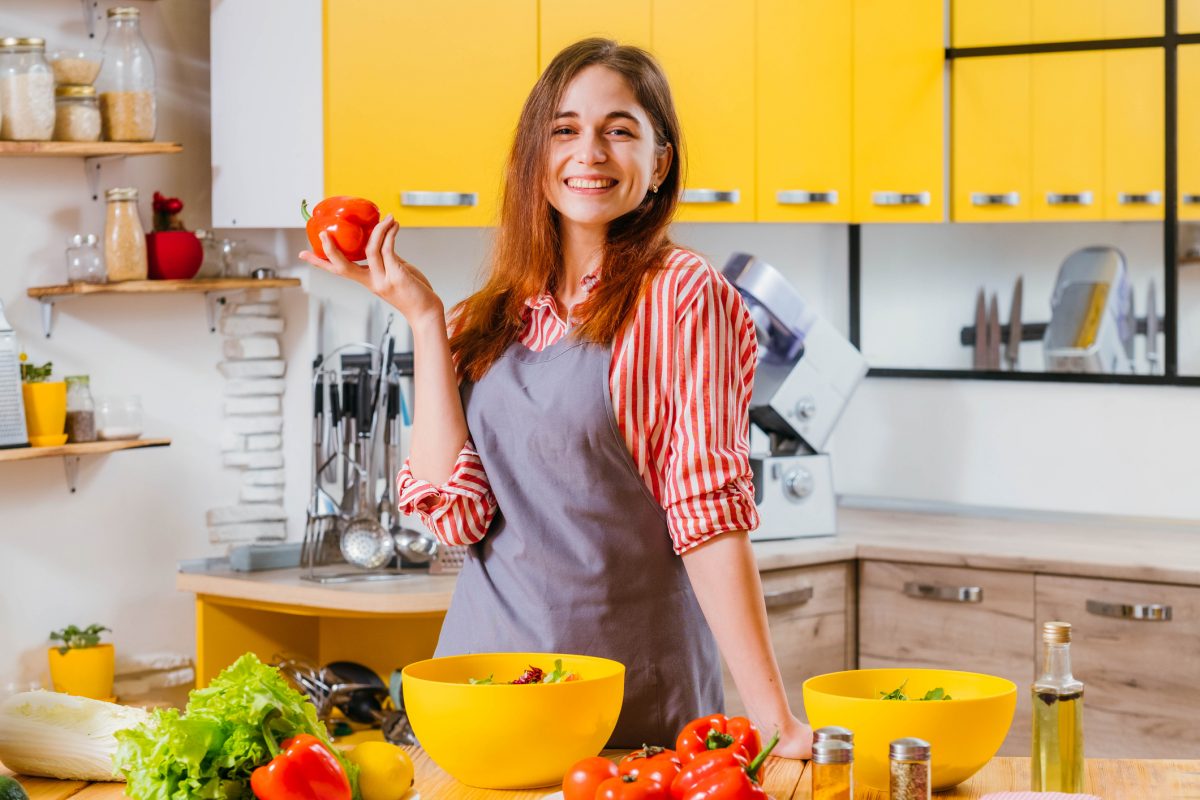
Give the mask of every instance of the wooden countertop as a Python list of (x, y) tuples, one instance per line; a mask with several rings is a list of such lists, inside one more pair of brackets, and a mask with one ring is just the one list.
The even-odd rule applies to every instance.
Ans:
[[(1200, 586), (1200, 525), (1167, 521), (1018, 513), (991, 516), (839, 508), (838, 536), (754, 543), (759, 569), (771, 570), (857, 559), (874, 559)], [(454, 575), (432, 576), (418, 571), (394, 581), (322, 585), (300, 581), (301, 569), (243, 573), (225, 569), (219, 571), (177, 574), (177, 589), (217, 600), (331, 611), (344, 614), (424, 614), (445, 612), (456, 580)]]
[[(1088, 791), (1109, 800), (1160, 800), (1200, 796), (1200, 760), (1184, 761), (1114, 759), (1110, 760), (1087, 760)], [(422, 800), (541, 800), (551, 793), (553, 787), (531, 791), (494, 791), (475, 789), (459, 783), (444, 773), (421, 751), (410, 748), (416, 769), (415, 790)], [(1029, 758), (995, 758), (970, 780), (951, 791), (937, 794), (938, 800), (976, 800), (991, 792), (1027, 790), (1029, 783)], [(17, 776), (32, 800), (112, 800), (125, 797), (125, 784), (51, 780)], [(811, 800), (811, 784), (807, 762), (773, 759), (768, 759), (765, 788), (775, 800)], [(855, 792), (855, 800), (887, 800), (887, 793), (861, 787)], [(12, 775), (0, 765), (0, 774)]]

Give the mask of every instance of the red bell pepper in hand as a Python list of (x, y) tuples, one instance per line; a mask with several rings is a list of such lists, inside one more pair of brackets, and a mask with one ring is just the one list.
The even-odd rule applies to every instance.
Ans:
[(703, 752), (720, 749), (730, 749), (743, 755), (747, 761), (753, 760), (759, 753), (762, 747), (760, 734), (752, 722), (745, 717), (729, 717), (719, 714), (716, 714), (694, 720), (686, 725), (677, 737), (676, 750), (684, 766)]
[(310, 216), (308, 212), (306, 200), (302, 201), (301, 212), (306, 222), (306, 234), (315, 255), (328, 260), (320, 239), (320, 232), (328, 232), (338, 249), (351, 261), (360, 261), (366, 258), (365, 248), (371, 233), (381, 219), (378, 207), (369, 200), (348, 196), (335, 196), (324, 199), (315, 205)]
[(749, 761), (737, 750), (725, 748), (702, 753), (686, 764), (669, 786), (670, 800), (762, 800), (767, 796), (758, 784), (761, 780), (760, 771), (767, 756), (778, 742), (780, 734), (776, 733), (766, 748), (759, 752), (753, 760)]
[(665, 785), (641, 776), (622, 775), (617, 777), (607, 779), (598, 786), (594, 800), (669, 800), (669, 791)]
[(620, 774), (646, 778), (668, 787), (683, 766), (675, 751), (657, 746), (645, 745), (640, 749), (632, 752), (623, 757), (618, 764)]
[(309, 734), (300, 734), (284, 741), (281, 752), (270, 731), (264, 729), (266, 741), (273, 758), (269, 763), (256, 769), (251, 775), (251, 787), (255, 796), (261, 800), (352, 800), (352, 791), (350, 782), (342, 765), (329, 749), (317, 738)]

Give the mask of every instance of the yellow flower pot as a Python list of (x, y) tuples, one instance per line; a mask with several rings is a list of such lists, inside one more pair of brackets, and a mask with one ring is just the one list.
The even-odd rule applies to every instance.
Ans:
[(64, 654), (56, 647), (50, 648), (48, 652), (51, 681), (55, 691), (94, 699), (111, 701), (113, 697), (114, 665), (114, 650), (112, 644), (106, 643), (89, 647), (71, 648)]
[(34, 447), (57, 446), (66, 443), (65, 425), (66, 417), (66, 383), (61, 382), (47, 382), (23, 383), (22, 387), (28, 435), (31, 443)]

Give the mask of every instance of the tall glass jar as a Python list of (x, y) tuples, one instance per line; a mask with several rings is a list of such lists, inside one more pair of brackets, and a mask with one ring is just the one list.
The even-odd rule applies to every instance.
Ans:
[(151, 52), (141, 34), (139, 9), (129, 7), (115, 7), (107, 10), (108, 30), (104, 43), (103, 65), (98, 79), (103, 138), (108, 141), (151, 141), (155, 138), (156, 122), (155, 68)]
[(113, 188), (106, 191), (107, 211), (105, 234), (105, 262), (108, 281), (146, 280), (148, 273), (147, 253), (145, 233), (139, 218), (137, 204), (138, 192), (136, 188)]
[(89, 142), (99, 141), (101, 134), (101, 121), (95, 88), (89, 85), (60, 85), (55, 89), (56, 105), (54, 141)]
[(66, 402), (66, 429), (69, 444), (95, 441), (97, 437), (95, 414), (95, 403), (90, 391), (90, 378), (85, 375), (65, 377), (67, 389)]
[(9, 38), (0, 39), (0, 139), (42, 141), (49, 140), (53, 134), (55, 121), (54, 80), (52, 70), (44, 58), (45, 40), (40, 38)]
[(68, 241), (69, 245), (66, 251), (68, 281), (72, 283), (104, 283), (106, 279), (104, 264), (97, 246), (98, 240), (94, 234), (76, 234)]

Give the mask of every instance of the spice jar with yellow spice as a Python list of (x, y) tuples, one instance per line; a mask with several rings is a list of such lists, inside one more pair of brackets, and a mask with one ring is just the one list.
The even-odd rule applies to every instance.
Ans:
[(140, 34), (140, 10), (130, 7), (108, 8), (108, 31), (104, 44), (103, 64), (98, 80), (103, 138), (108, 141), (152, 141), (156, 131), (155, 67), (151, 51)]
[(148, 266), (145, 233), (139, 217), (137, 204), (138, 192), (136, 188), (113, 188), (106, 191), (107, 213), (105, 232), (105, 258), (108, 281), (147, 280)]
[(811, 793), (813, 800), (854, 800), (853, 765), (853, 745), (845, 741), (833, 739), (825, 739), (814, 743), (812, 747), (812, 758), (810, 766), (812, 778)]

